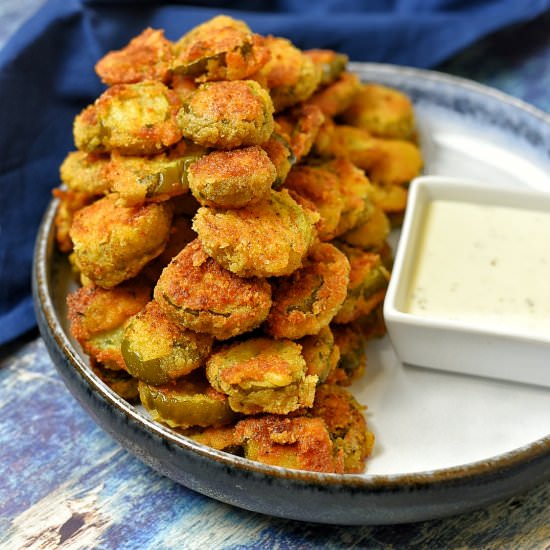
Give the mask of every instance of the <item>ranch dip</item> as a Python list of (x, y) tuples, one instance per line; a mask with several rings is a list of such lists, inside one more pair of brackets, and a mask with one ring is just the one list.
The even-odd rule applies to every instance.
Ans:
[(404, 311), (419, 315), (513, 329), (528, 334), (550, 336), (550, 213), (506, 207), (435, 199), (427, 205), (411, 280)]

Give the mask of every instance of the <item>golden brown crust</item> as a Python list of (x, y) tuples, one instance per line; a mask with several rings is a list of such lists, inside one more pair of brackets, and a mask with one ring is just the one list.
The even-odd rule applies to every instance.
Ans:
[(134, 84), (118, 84), (109, 88), (91, 105), (86, 108), (75, 118), (73, 131), (76, 147), (92, 154), (117, 150), (125, 154), (155, 154), (181, 140), (182, 134), (176, 122), (176, 116), (181, 106), (179, 96), (160, 82), (148, 80)]
[(333, 117), (338, 115), (347, 109), (351, 104), (361, 89), (361, 85), (358, 77), (353, 73), (345, 72), (341, 74), (337, 80), (317, 91), (307, 101), (306, 105), (316, 106), (327, 117)]
[(299, 339), (307, 335), (317, 334), (322, 328), (328, 325), (346, 298), (350, 269), (349, 263), (345, 255), (330, 243), (320, 243), (312, 248), (304, 266), (288, 277), (279, 279), (273, 283), (273, 305), (266, 322), (266, 331), (277, 338)]
[(169, 238), (172, 213), (170, 208), (164, 204), (151, 203), (141, 206), (126, 207), (117, 205), (115, 197), (107, 196), (76, 212), (70, 232), (70, 236), (74, 244), (74, 253), (77, 266), (84, 275), (97, 285), (109, 288), (135, 276), (151, 260), (162, 252)]
[(201, 85), (188, 97), (178, 115), (178, 123), (184, 136), (201, 145), (222, 149), (231, 149), (242, 146), (261, 144), (269, 139), (274, 127), (272, 102), (270, 96), (257, 82), (250, 80), (208, 82)]
[(145, 80), (157, 80), (167, 83), (170, 78), (174, 56), (172, 43), (164, 37), (164, 31), (147, 28), (139, 35), (134, 38), (121, 50), (110, 52), (97, 62), (95, 68), (98, 75), (103, 82), (108, 85), (136, 83)]
[(244, 148), (227, 151), (215, 151), (199, 159), (190, 166), (188, 175), (190, 188), (193, 194), (202, 205), (226, 208), (239, 208), (257, 203), (267, 198), (272, 184), (276, 178), (277, 174), (275, 167), (264, 150), (258, 145)]
[(265, 280), (254, 278), (247, 279), (239, 277), (228, 271), (206, 255), (198, 238), (185, 247), (162, 272), (155, 288), (155, 298), (166, 313), (186, 327), (192, 330), (209, 333), (219, 339), (226, 339), (251, 330), (261, 324), (268, 314), (271, 304), (271, 287)]

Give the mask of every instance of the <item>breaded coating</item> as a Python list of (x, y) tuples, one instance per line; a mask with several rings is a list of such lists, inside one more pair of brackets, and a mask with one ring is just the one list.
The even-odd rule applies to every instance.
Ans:
[(328, 85), (338, 79), (341, 74), (345, 71), (349, 59), (347, 55), (343, 54), (327, 49), (312, 49), (303, 51), (304, 55), (308, 56), (319, 68), (321, 72), (321, 79), (319, 85), (320, 87)]
[(92, 202), (95, 198), (94, 196), (84, 192), (70, 190), (66, 191), (57, 187), (52, 193), (55, 198), (59, 200), (54, 220), (56, 242), (60, 251), (64, 253), (68, 253), (72, 251), (73, 245), (70, 235), (70, 231), (75, 213)]
[(188, 175), (191, 192), (202, 205), (224, 208), (240, 208), (247, 205), (251, 205), (266, 199), (269, 195), (271, 187), (277, 176), (276, 169), (266, 152), (258, 145), (244, 148), (227, 151), (215, 151), (199, 159), (190, 166)]
[(188, 142), (181, 141), (173, 151), (149, 157), (133, 156), (126, 156), (113, 152), (110, 161), (103, 167), (102, 176), (108, 182), (111, 192), (116, 193), (121, 202), (126, 205), (135, 205), (151, 201), (164, 201), (172, 197), (184, 194), (189, 191), (188, 174), (189, 167), (206, 153), (206, 149)]
[(146, 80), (157, 80), (167, 83), (170, 79), (174, 55), (172, 43), (164, 37), (164, 31), (147, 28), (139, 35), (134, 38), (121, 50), (111, 51), (98, 61), (95, 67), (96, 72), (102, 81), (108, 85), (137, 83)]
[(76, 264), (80, 271), (95, 284), (107, 288), (113, 287), (125, 280), (132, 278), (151, 260), (162, 252), (169, 238), (172, 213), (170, 207), (163, 203), (151, 203), (141, 206), (126, 207), (117, 205), (116, 200), (113, 196), (107, 196), (76, 212), (70, 232), (70, 236), (74, 244), (74, 252)]
[(320, 166), (302, 164), (294, 167), (290, 172), (285, 180), (284, 187), (311, 201), (321, 216), (317, 225), (318, 236), (321, 241), (328, 241), (333, 239), (336, 235), (344, 205), (344, 200), (340, 188), (338, 175)]
[(201, 207), (194, 218), (193, 225), (206, 252), (225, 268), (242, 277), (264, 277), (288, 275), (298, 268), (314, 241), (315, 235), (314, 223), (319, 219), (313, 212), (303, 209), (284, 189), (280, 192), (272, 190), (269, 199), (256, 205), (235, 210), (225, 210)]
[(162, 309), (157, 302), (153, 300), (146, 305), (141, 311), (131, 318), (124, 329), (121, 350), (126, 366), (126, 370), (133, 376), (149, 384), (156, 385), (161, 385), (181, 377), (204, 365), (206, 360), (212, 349), (213, 338), (209, 335), (197, 333), (186, 329), (171, 319)]
[(277, 134), (277, 128), (272, 134), (267, 142), (263, 143), (262, 147), (275, 167), (276, 171), (276, 178), (272, 185), (273, 188), (278, 190), (284, 183), (289, 172), (296, 162), (296, 158), (288, 141), (278, 133)]
[(314, 398), (317, 376), (306, 375), (306, 363), (301, 354), (301, 346), (289, 340), (275, 340), (264, 337), (258, 337), (227, 345), (212, 354), (206, 363), (206, 375), (213, 388), (229, 396), (229, 404), (232, 410), (246, 414), (255, 414), (263, 412), (278, 414), (286, 414), (304, 407), (311, 407)]
[(380, 255), (372, 252), (366, 252), (357, 248), (341, 245), (341, 249), (345, 252), (349, 260), (351, 268), (347, 296), (342, 306), (334, 318), (335, 323), (349, 323), (364, 315), (368, 315), (384, 298), (390, 275), (382, 263)]
[(272, 415), (243, 419), (237, 423), (235, 430), (236, 437), (244, 446), (244, 453), (246, 458), (267, 464), (287, 468), (329, 473), (344, 473), (343, 451), (335, 447), (330, 436), (324, 421), (319, 418), (310, 418), (302, 416), (292, 418), (288, 418)]
[(367, 425), (362, 413), (363, 408), (346, 389), (336, 385), (323, 384), (317, 390), (314, 406), (311, 411), (312, 416), (322, 418), (327, 426), (336, 448), (343, 450), (344, 472), (349, 473), (358, 473), (364, 470), (366, 458), (371, 454), (374, 443), (374, 435), (367, 429)]
[(252, 80), (208, 82), (199, 86), (185, 101), (176, 118), (184, 136), (201, 145), (222, 149), (231, 149), (242, 146), (261, 144), (269, 139), (274, 127), (273, 116), (273, 105), (269, 94), (256, 82)]
[(276, 113), (286, 108), (308, 99), (316, 89), (321, 79), (321, 70), (309, 57), (305, 55), (288, 40), (280, 37), (268, 36), (264, 41), (271, 54), (271, 59), (253, 77), (270, 90), (273, 103)]
[(98, 153), (116, 150), (124, 154), (145, 155), (157, 153), (179, 141), (183, 137), (176, 121), (176, 116), (181, 106), (181, 101), (177, 94), (158, 81), (145, 81), (134, 84), (121, 84), (110, 87), (91, 105), (86, 108), (75, 118), (73, 130), (76, 147), (90, 153)]
[(331, 326), (333, 336), (335, 343), (339, 350), (339, 359), (336, 364), (329, 374), (326, 382), (330, 384), (339, 384), (345, 386), (350, 385), (352, 381), (361, 377), (365, 370), (367, 362), (366, 347), (367, 342), (363, 334), (362, 328), (355, 323), (341, 325), (335, 324)]
[(108, 290), (97, 287), (82, 287), (67, 296), (68, 315), (71, 335), (79, 342), (85, 353), (89, 355), (96, 361), (109, 368), (117, 370), (126, 368), (121, 352), (120, 347), (124, 327), (128, 320), (145, 306), (151, 297), (151, 288), (141, 281), (135, 280)]
[(271, 288), (268, 282), (262, 279), (239, 277), (225, 269), (205, 253), (200, 242), (197, 238), (185, 247), (162, 272), (154, 291), (155, 298), (164, 311), (183, 326), (195, 331), (211, 334), (221, 341), (251, 330), (258, 326), (265, 320), (271, 306)]
[(372, 187), (369, 180), (363, 171), (355, 166), (350, 160), (343, 158), (337, 158), (333, 160), (323, 164), (322, 167), (336, 175), (338, 179), (339, 189), (343, 201), (343, 205), (338, 225), (335, 231), (337, 236), (346, 232), (368, 219), (373, 207), (369, 197)]
[(176, 43), (177, 58), (174, 64), (175, 72), (195, 79), (199, 82), (215, 80), (241, 80), (247, 78), (262, 68), (270, 57), (269, 49), (264, 45), (264, 38), (258, 34), (254, 34), (244, 22), (224, 15), (220, 15), (194, 28)]
[(91, 361), (91, 367), (95, 375), (117, 394), (128, 402), (133, 403), (139, 401), (138, 380), (123, 370), (114, 370), (104, 367), (95, 361)]
[(347, 109), (352, 103), (361, 88), (360, 80), (354, 73), (344, 72), (334, 82), (318, 90), (307, 100), (306, 105), (317, 106), (326, 117), (333, 117), (338, 115)]
[(371, 213), (367, 220), (339, 237), (344, 242), (352, 246), (358, 247), (367, 250), (372, 250), (376, 251), (380, 250), (384, 247), (391, 228), (389, 219), (381, 208), (373, 205)]
[(356, 322), (363, 335), (367, 340), (375, 338), (382, 338), (387, 332), (387, 330), (383, 313), (383, 303), (381, 303), (368, 314), (358, 318)]
[(319, 131), (325, 119), (325, 117), (319, 108), (313, 105), (304, 105), (296, 107), (290, 111), (277, 116), (275, 120), (278, 127), (288, 141), (297, 160), (299, 160), (308, 155), (311, 149)]
[(317, 334), (322, 328), (327, 326), (338, 311), (346, 298), (350, 271), (349, 262), (344, 254), (330, 243), (319, 243), (312, 248), (302, 267), (287, 277), (280, 278), (273, 282), (273, 304), (268, 316), (265, 329), (268, 333), (277, 338), (299, 339), (307, 335)]
[(423, 165), (423, 159), (419, 148), (414, 144), (408, 141), (398, 140), (377, 139), (376, 146), (381, 156), (368, 169), (368, 173), (371, 180), (375, 183), (381, 185), (400, 185), (407, 184), (419, 174)]
[(352, 103), (341, 116), (346, 123), (366, 130), (374, 136), (395, 139), (410, 140), (414, 138), (415, 124), (413, 107), (409, 98), (404, 94), (396, 89), (378, 84), (371, 83), (363, 85)]
[(82, 151), (74, 151), (69, 153), (63, 162), (60, 168), (60, 173), (61, 181), (71, 190), (77, 192), (87, 193), (91, 195), (100, 195), (107, 194), (110, 189), (110, 182), (103, 177), (103, 171), (105, 167), (109, 162), (109, 157), (104, 155), (89, 153)]
[(302, 355), (306, 362), (306, 374), (311, 375), (316, 375), (318, 378), (318, 384), (325, 382), (330, 373), (335, 370), (340, 358), (340, 351), (338, 345), (335, 344), (335, 340), (332, 331), (329, 326), (321, 328), (319, 333), (301, 338), (298, 342), (302, 347)]
[(234, 421), (235, 415), (228, 405), (228, 400), (226, 396), (212, 389), (204, 378), (204, 373), (195, 371), (190, 375), (161, 386), (153, 386), (140, 381), (138, 386), (141, 402), (153, 419), (169, 426), (184, 429), (195, 427), (216, 427), (226, 425)]
[(314, 146), (315, 153), (322, 157), (332, 157), (348, 159), (361, 169), (368, 170), (382, 155), (377, 140), (364, 130), (351, 126), (335, 124), (330, 119), (326, 119), (318, 133)]
[(197, 234), (193, 231), (191, 219), (185, 216), (174, 216), (174, 218), (171, 226), (169, 239), (162, 253), (145, 266), (142, 272), (144, 276), (153, 282), (153, 286), (157, 282), (163, 270), (172, 260), (176, 256), (184, 249), (186, 245), (197, 238)]
[(394, 185), (385, 185), (373, 184), (370, 193), (370, 198), (375, 205), (384, 211), (384, 212), (389, 218), (391, 223), (393, 217), (400, 216), (404, 213), (407, 204), (408, 194), (408, 190), (406, 187)]
[(237, 438), (235, 431), (235, 426), (229, 425), (230, 426), (212, 427), (208, 427), (202, 430), (189, 430), (183, 434), (197, 442), (212, 448), (234, 454), (242, 455), (242, 446), (241, 439)]

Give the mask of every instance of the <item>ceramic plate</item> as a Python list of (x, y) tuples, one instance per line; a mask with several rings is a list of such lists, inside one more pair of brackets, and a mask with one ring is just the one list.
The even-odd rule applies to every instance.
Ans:
[[(528, 488), (550, 477), (550, 390), (542, 388), (400, 365), (388, 338), (369, 343), (367, 375), (351, 388), (360, 402), (368, 405), (367, 419), (378, 440), (364, 475), (317, 474), (267, 466), (204, 447), (150, 420), (145, 413), (122, 400), (95, 377), (77, 345), (68, 336), (64, 303), (69, 283), (66, 260), (54, 251), (52, 228), (55, 202), (46, 213), (37, 241), (35, 257), (34, 294), (39, 325), (54, 362), (72, 393), (103, 428), (143, 461), (174, 480), (211, 497), (251, 510), (298, 520), (342, 524), (374, 524), (406, 522), (440, 517), (473, 509)], [(550, 117), (525, 103), (483, 86), (465, 80), (429, 71), (376, 64), (351, 64), (362, 80), (382, 83), (404, 90), (414, 101), (425, 160), (425, 173), (464, 177), (512, 187), (525, 186), (550, 191)]]

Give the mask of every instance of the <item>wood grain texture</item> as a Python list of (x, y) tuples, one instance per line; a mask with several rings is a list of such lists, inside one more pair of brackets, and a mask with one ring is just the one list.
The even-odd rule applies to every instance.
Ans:
[(395, 526), (367, 527), (345, 527), (314, 525), (273, 518), (237, 509), (199, 495), (159, 475), (124, 450), (92, 421), (67, 391), (51, 363), (41, 339), (37, 338), (8, 354), (0, 364), (0, 461), (3, 473), (0, 477), (0, 548), (130, 549), (135, 548), (227, 548), (244, 549), (321, 547), (326, 548), (547, 548), (550, 543), (550, 482), (529, 492), (474, 512), (447, 519)]

